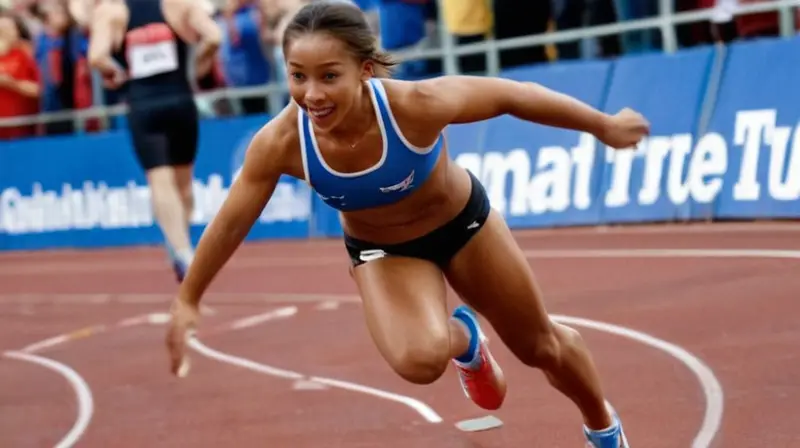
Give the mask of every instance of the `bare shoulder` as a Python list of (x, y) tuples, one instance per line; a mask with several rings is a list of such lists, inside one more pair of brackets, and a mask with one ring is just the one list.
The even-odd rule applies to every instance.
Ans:
[(406, 117), (414, 117), (410, 120), (441, 128), (460, 121), (458, 117), (468, 109), (476, 106), (475, 101), (469, 100), (476, 98), (475, 91), (482, 91), (484, 96), (495, 97), (499, 95), (491, 79), (487, 78), (464, 76), (441, 76), (417, 81), (387, 80), (383, 82), (394, 114)]
[(384, 88), (389, 106), (396, 121), (402, 132), (411, 143), (420, 146), (427, 146), (435, 141), (441, 131), (448, 123), (448, 118), (442, 111), (440, 95), (420, 81), (411, 81), (388, 79), (380, 79)]
[(297, 128), (297, 120), (298, 108), (294, 103), (290, 103), (275, 117), (266, 124), (254, 135), (247, 152), (247, 158), (253, 166), (258, 167), (258, 171), (264, 175), (272, 176), (285, 174), (295, 177), (303, 178), (302, 159), (299, 151), (300, 143), (299, 132)]
[(391, 79), (378, 79), (383, 86), (386, 92), (387, 98), (393, 111), (397, 110), (401, 112), (407, 109), (413, 112), (421, 111), (426, 108), (416, 102), (421, 101), (429, 100), (433, 99), (426, 96), (427, 92), (420, 88), (420, 82)]
[(398, 86), (397, 94), (401, 108), (409, 111), (420, 121), (424, 120), (442, 127), (453, 124), (481, 121), (505, 114), (527, 94), (529, 89), (524, 83), (502, 78), (461, 75), (449, 75), (418, 81), (406, 82)]

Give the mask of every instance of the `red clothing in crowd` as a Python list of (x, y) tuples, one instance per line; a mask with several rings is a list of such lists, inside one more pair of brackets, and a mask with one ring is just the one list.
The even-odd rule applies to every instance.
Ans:
[[(7, 76), (18, 81), (29, 81), (39, 84), (39, 76), (37, 64), (29, 48), (22, 45), (11, 49), (6, 55), (0, 56), (0, 77)], [(39, 110), (38, 99), (25, 96), (18, 92), (7, 87), (0, 85), (0, 118), (37, 114)], [(0, 139), (12, 139), (32, 135), (34, 126), (4, 127), (0, 126)]]

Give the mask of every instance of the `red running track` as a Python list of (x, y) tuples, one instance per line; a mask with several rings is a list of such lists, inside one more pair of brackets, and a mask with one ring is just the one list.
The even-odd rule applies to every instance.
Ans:
[[(505, 422), (502, 428), (478, 433), (461, 432), (455, 422), (488, 415), (463, 397), (452, 369), (438, 382), (426, 387), (407, 384), (390, 371), (370, 342), (347, 270), (346, 254), (338, 241), (249, 244), (238, 253), (213, 286), (199, 334), (203, 351), (192, 351), (193, 368), (188, 377), (180, 380), (168, 375), (162, 318), (175, 287), (160, 249), (17, 253), (0, 255), (0, 347), (7, 355), (0, 359), (0, 447), (52, 446), (67, 441), (82, 447), (268, 446), (279, 447), (582, 447), (579, 415), (570, 403), (548, 387), (541, 374), (521, 366), (499, 342), (492, 346), (509, 379), (509, 396), (503, 408), (491, 414)], [(633, 447), (797, 447), (800, 360), (796, 353), (800, 250), (799, 227), (788, 224), (716, 225), (524, 232), (517, 234), (543, 287), (549, 310), (560, 318), (583, 318), (581, 330), (600, 368), (608, 395), (622, 416)], [(451, 294), (451, 309), (458, 300)]]

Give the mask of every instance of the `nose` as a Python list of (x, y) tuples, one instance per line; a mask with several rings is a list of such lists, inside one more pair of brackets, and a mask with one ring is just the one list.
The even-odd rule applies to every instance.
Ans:
[(325, 102), (326, 98), (325, 93), (322, 88), (315, 83), (311, 83), (306, 92), (304, 99), (306, 104), (313, 106), (317, 106), (321, 105)]

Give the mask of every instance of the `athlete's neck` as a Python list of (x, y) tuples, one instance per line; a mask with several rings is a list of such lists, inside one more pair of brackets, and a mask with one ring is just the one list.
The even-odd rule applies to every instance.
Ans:
[(359, 90), (358, 97), (348, 113), (336, 127), (330, 130), (329, 134), (337, 140), (343, 142), (353, 145), (365, 135), (373, 125), (377, 111), (374, 110), (370, 92), (371, 86), (367, 83), (363, 83), (363, 88)]

